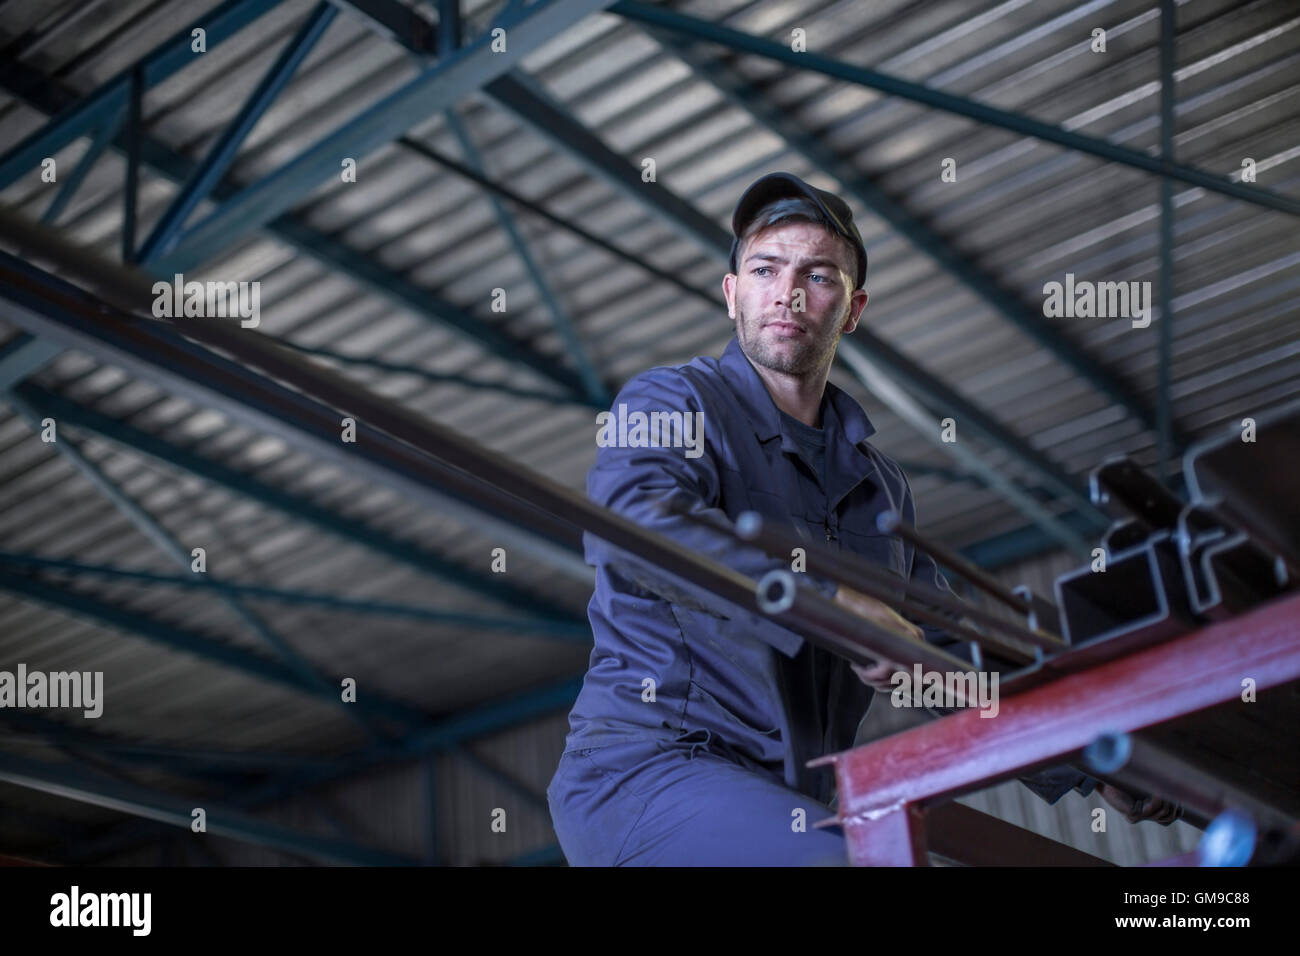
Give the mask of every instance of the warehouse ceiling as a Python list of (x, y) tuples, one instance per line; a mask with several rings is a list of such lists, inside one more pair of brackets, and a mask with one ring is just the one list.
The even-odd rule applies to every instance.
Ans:
[[(1186, 444), (1295, 396), (1300, 378), (1296, 292), (1300, 282), (1300, 12), (1289, 2), (1179, 2), (1169, 134), (1162, 138), (1161, 5), (1145, 2), (551, 2), (462, 4), (462, 49), (432, 3), (243, 0), (10, 0), (0, 4), (0, 205), (86, 249), (86, 260), (121, 264), (126, 234), (134, 269), (260, 285), (260, 331), (301, 348), (346, 376), (564, 485), (581, 490), (595, 453), (595, 415), (640, 370), (721, 353), (732, 333), (721, 294), (732, 206), (750, 180), (781, 168), (847, 196), (868, 247), (870, 306), (832, 379), (862, 402), (878, 431), (872, 441), (909, 473), (923, 532), (989, 566), (1093, 541), (1103, 524), (1085, 496), (1089, 469), (1121, 452), (1170, 477)], [(365, 464), (366, 448), (324, 447), (236, 395), (180, 387), (162, 370), (32, 334), (7, 298), (0, 313), (0, 645), (0, 666), (103, 672), (107, 704), (97, 720), (0, 710), (0, 764), (101, 796), (115, 785), (144, 800), (239, 791), (248, 810), (343, 772), (357, 772), (567, 706), (591, 649), (584, 613), (592, 579), (573, 547), (541, 539), (440, 489)], [(42, 847), (49, 831), (75, 826), (89, 847), (125, 845), (116, 813), (0, 783), (0, 847)], [(1045, 286), (1070, 281), (1148, 283), (1150, 321), (1044, 315)], [(496, 24), (509, 23), (505, 55), (485, 49)], [(342, 679), (356, 680), (358, 705), (339, 705)], [(190, 576), (196, 547), (207, 562), (203, 587)], [(192, 49), (192, 26), (205, 27), (205, 51)], [(1162, 271), (1162, 221), (1173, 239)], [(1161, 323), (1164, 277), (1172, 322)]]

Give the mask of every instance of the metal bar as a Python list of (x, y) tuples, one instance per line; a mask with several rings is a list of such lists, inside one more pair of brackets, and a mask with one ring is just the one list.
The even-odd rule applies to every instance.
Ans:
[(538, 134), (588, 170), (593, 176), (635, 202), (649, 213), (710, 251), (718, 252), (724, 260), (730, 256), (730, 237), (715, 221), (661, 185), (643, 182), (641, 170), (611, 150), (596, 135), (575, 119), (534, 80), (520, 71), (513, 71), (485, 84), (483, 92)]
[(428, 809), (426, 814), (424, 863), (436, 867), (440, 862), (439, 839), (439, 824), (438, 817), (440, 802), (438, 798), (438, 781), (437, 754), (430, 754), (422, 760), (424, 794)]
[(656, 267), (645, 259), (627, 252), (576, 224), (548, 211), (543, 207), (508, 188), (492, 181), (434, 148), (407, 136), (398, 139), (399, 144), (453, 172), (462, 178), (563, 230), (627, 264), (637, 267), (656, 279), (674, 286), (683, 292), (716, 309), (718, 303), (716, 294), (695, 287), (685, 282), (676, 273)]
[[(579, 337), (573, 319), (560, 304), (557, 294), (529, 249), (528, 245), (506, 209), (494, 195), (489, 194), (487, 198), (493, 209), (500, 226), (507, 234), (510, 241), (552, 317), (555, 327), (577, 366), (588, 395), (594, 402), (608, 406), (611, 397), (593, 364), (588, 349)], [(457, 140), (468, 164), (482, 175), (485, 169), (482, 159), (469, 134), (452, 108), (444, 110), (445, 121)], [(447, 0), (453, 7), (458, 0)]]
[[(280, 343), (303, 354), (316, 356), (349, 365), (363, 366), (397, 374), (414, 376), (438, 384), (449, 383), (475, 389), (499, 392), (506, 395), (558, 405), (572, 405), (576, 403), (572, 395), (560, 395), (522, 388), (503, 383), (484, 382), (461, 374), (436, 372), (420, 367), (375, 358), (350, 356), (327, 348), (305, 346), (282, 339)], [(593, 408), (606, 409), (609, 402), (598, 402), (593, 399), (586, 399), (581, 402)]]
[(463, 41), (463, 32), (460, 5), (460, 0), (438, 0), (439, 20), (437, 30), (437, 47), (438, 55), (444, 57), (451, 54), (460, 47)]
[(425, 57), (435, 51), (434, 26), (420, 15), (419, 6), (409, 7), (395, 0), (329, 0), (335, 5), (363, 19), (372, 31)]
[[(88, 595), (55, 586), (31, 576), (0, 568), (0, 588), (44, 604), (96, 621), (101, 624), (174, 649), (259, 679), (315, 697), (325, 707), (327, 702), (318, 698), (315, 684), (309, 683), (297, 671), (278, 661), (234, 645), (218, 641), (176, 625), (164, 623), (152, 617), (130, 611)], [(355, 706), (378, 718), (397, 721), (406, 726), (427, 722), (427, 714), (400, 701), (391, 701), (373, 691), (359, 696)]]
[[(636, 553), (684, 581), (753, 614), (755, 583), (734, 570), (701, 558), (670, 539), (651, 534), (629, 519), (596, 506), (583, 494), (560, 485), (470, 441), (456, 433), (332, 375), (258, 332), (189, 316), (184, 322), (190, 338), (199, 338), (243, 360), (247, 364), (228, 363), (180, 338), (169, 325), (114, 311), (101, 302), (9, 256), (0, 254), (0, 273), (6, 277), (9, 300), (24, 306), (15, 312), (18, 321), (44, 331), (48, 317), (34, 309), (50, 310), (55, 299), (67, 324), (54, 324), (54, 334), (80, 344), (88, 338), (122, 359), (114, 363), (165, 372), (185, 389), (205, 378), (220, 395), (221, 386), (242, 393), (246, 402), (271, 386), (247, 369), (249, 364), (296, 385), (298, 392), (281, 389), (277, 412), (304, 402), (303, 392), (362, 421), (381, 422), (366, 445), (372, 457), (385, 436), (447, 470), (474, 477), (467, 494), (481, 506), (494, 507), (503, 500), (520, 502), (519, 519), (539, 533), (551, 522), (564, 521)], [(807, 595), (793, 614), (775, 617), (776, 623), (786, 625), (862, 664), (885, 654), (898, 663), (955, 664), (960, 660), (926, 644), (888, 632), (816, 595)], [(124, 289), (122, 275), (95, 261), (67, 261), (66, 248), (38, 231), (36, 237), (45, 255), (130, 301), (130, 288)], [(356, 471), (360, 458), (348, 456), (349, 465)], [(150, 354), (154, 365), (137, 359)]]
[(1029, 602), (1012, 593), (999, 582), (949, 549), (920, 535), (915, 528), (903, 522), (901, 514), (895, 510), (887, 509), (878, 515), (876, 520), (878, 531), (889, 534), (896, 534), (914, 546), (926, 552), (939, 563), (954, 571), (976, 588), (1000, 603), (1021, 615), (1027, 615), (1031, 609)]
[(1295, 821), (1283, 807), (1241, 789), (1170, 752), (1164, 747), (1127, 733), (1108, 732), (1099, 735), (1084, 751), (1084, 764), (1091, 772), (1110, 775), (1126, 790), (1151, 793), (1176, 802), (1200, 817), (1196, 824), (1202, 829), (1223, 811), (1231, 808), (1249, 813), (1261, 828), (1288, 829)]
[[(650, 32), (712, 86), (819, 169), (842, 184), (846, 193), (856, 198), (919, 251), (957, 280), (1023, 334), (1043, 347), (1055, 358), (1150, 429), (1157, 428), (1157, 419), (1135, 388), (1044, 321), (1041, 312), (1030, 308), (1016, 295), (998, 284), (988, 273), (954, 247), (953, 242), (911, 212), (813, 134), (803, 128), (786, 113), (768, 105), (746, 80), (718, 61), (704, 56), (695, 46), (659, 29)], [(1015, 446), (1017, 457), (1034, 462), (1041, 473), (1051, 475), (1053, 486), (1087, 507), (1076, 481), (1023, 441)]]
[(950, 802), (927, 808), (923, 817), (928, 848), (932, 852), (967, 866), (1075, 866), (1104, 867), (1114, 865), (1105, 860), (1001, 819), (956, 802)]
[(207, 48), (211, 50), (279, 4), (279, 0), (228, 0), (223, 4), (182, 29), (147, 54), (142, 60), (121, 72), (92, 92), (81, 97), (61, 111), (43, 127), (6, 152), (0, 160), (0, 191), (9, 186), (18, 178), (39, 165), (43, 158), (54, 154), (73, 141), (93, 129), (116, 110), (126, 106), (133, 74), (137, 65), (143, 70), (144, 87), (148, 88), (165, 80), (193, 61), (191, 31), (196, 28), (205, 29)]
[[(360, 423), (356, 439), (368, 452), (360, 457), (339, 441), (341, 413), (186, 341), (159, 322), (133, 323), (138, 334), (128, 341), (95, 316), (104, 303), (78, 288), (8, 254), (0, 253), (0, 269), (9, 281), (0, 283), (0, 294), (11, 303), (6, 318), (35, 333), (84, 350), (99, 359), (159, 383), (167, 389), (284, 440), (320, 459), (340, 463), (353, 475), (364, 475), (415, 500), (430, 503), (444, 514), (456, 516), (523, 553), (536, 556), (583, 583), (591, 580), (591, 569), (580, 559), (580, 533), (565, 516), (542, 515), (508, 489), (493, 489), (491, 505), (484, 506), (485, 489), (472, 473), (452, 468)], [(148, 278), (133, 270), (111, 265), (52, 231), (17, 218), (0, 208), (0, 233), (30, 250), (29, 254), (58, 263), (62, 272), (98, 289), (119, 307), (142, 309), (155, 298)], [(537, 600), (500, 581), (500, 575), (477, 574), (461, 565), (445, 561), (446, 577), (500, 595), (515, 595), (519, 607), (536, 606)]]
[(1291, 215), (1300, 215), (1300, 202), (1261, 188), (1253, 188), (1157, 157), (978, 102), (943, 91), (807, 51), (795, 52), (791, 47), (694, 17), (667, 7), (624, 0), (617, 0), (608, 10), (627, 19), (659, 27), (696, 39), (783, 63), (797, 69), (805, 69), (954, 114), (1143, 171), (1178, 180), (1215, 192)]
[(140, 137), (142, 133), (142, 114), (144, 87), (143, 68), (138, 66), (132, 71), (129, 87), (126, 124), (127, 148), (124, 191), (124, 209), (121, 233), (121, 258), (123, 262), (133, 262), (135, 257), (136, 222), (138, 206), (138, 188), (140, 157)]
[(0, 392), (6, 392), (62, 352), (62, 348), (55, 343), (25, 333), (21, 333), (0, 349)]
[[(1158, 463), (1155, 474), (1162, 483), (1167, 480), (1174, 448), (1170, 385), (1173, 327), (1173, 261), (1174, 227), (1173, 182), (1166, 176), (1160, 180), (1160, 261), (1159, 270), (1160, 304), (1158, 348), (1157, 418), (1158, 424)], [(1176, 42), (1175, 3), (1171, 0), (1160, 0), (1160, 158), (1169, 164), (1174, 161)], [(1185, 451), (1184, 443), (1180, 441), (1177, 453)]]
[(960, 441), (946, 442), (942, 440), (937, 417), (897, 385), (894, 377), (899, 369), (888, 361), (888, 354), (866, 349), (858, 342), (842, 339), (838, 351), (842, 360), (876, 396), (887, 403), (895, 413), (934, 445), (963, 463), (967, 469), (980, 476), (987, 485), (1001, 494), (1047, 534), (1053, 537), (1063, 546), (1081, 556), (1091, 553), (1087, 541), (1018, 484), (1005, 476)]
[(846, 752), (818, 758), (809, 766), (834, 765), (838, 777), (841, 820), (862, 820), (885, 808), (939, 800), (976, 790), (1035, 766), (1055, 763), (1086, 748), (1100, 733), (1115, 730), (1131, 733), (1218, 704), (1240, 699), (1242, 673), (1251, 673), (1261, 690), (1300, 679), (1300, 648), (1294, 640), (1294, 623), (1300, 612), (1300, 597), (1292, 597), (1174, 640), (1019, 693), (1003, 694), (997, 720), (982, 720), (977, 712), (962, 712)]
[(445, 109), (499, 76), (561, 31), (609, 5), (610, 0), (542, 0), (508, 15), (494, 24), (507, 30), (509, 41), (506, 51), (492, 52), (490, 36), (486, 34), (421, 74), (268, 175), (247, 186), (196, 225), (168, 255), (157, 261), (163, 273), (183, 272), (212, 258), (243, 236), (299, 203), (324, 181), (337, 173), (339, 156), (362, 157), (393, 140), (435, 111)]
[[(688, 583), (746, 611), (755, 607), (755, 583), (739, 572), (698, 555), (668, 537), (651, 533), (625, 516), (598, 506), (582, 494), (559, 484), (371, 392), (325, 373), (264, 335), (219, 321), (186, 317), (185, 336), (220, 349), (334, 407), (348, 411), (390, 435), (476, 477), (485, 487), (511, 487), (544, 514), (563, 515), (587, 531)], [(966, 663), (927, 644), (887, 631), (810, 591), (800, 591), (790, 611), (769, 615), (774, 621), (859, 664), (882, 657), (906, 665), (915, 663), (936, 666)], [(117, 323), (117, 334), (128, 341), (137, 334), (128, 323)]]
[[(363, 546), (407, 566), (493, 599), (508, 601), (516, 610), (532, 612), (543, 621), (566, 616), (563, 609), (472, 573), (469, 569), (356, 521), (337, 514), (300, 497), (282, 491), (245, 474), (198, 455), (127, 424), (84, 407), (55, 394), (27, 384), (18, 388), (18, 393), (45, 414), (78, 427), (89, 429), (109, 440), (155, 458), (167, 466), (180, 469), (333, 535)], [(568, 618), (576, 622), (586, 619), (569, 613)]]
[(136, 257), (139, 262), (148, 263), (171, 249), (190, 214), (211, 192), (224, 175), (247, 136), (272, 104), (337, 15), (337, 9), (324, 2), (318, 3), (294, 37), (289, 40), (274, 63), (200, 163), (194, 174), (160, 217), (151, 233), (141, 246)]
[[(1014, 659), (1035, 660), (1034, 646), (1050, 650), (1063, 650), (1068, 646), (1060, 637), (1041, 630), (1031, 630), (1016, 623), (999, 618), (923, 582), (903, 581), (901, 594), (910, 601), (898, 609), (943, 629), (953, 636), (1003, 651)], [(766, 521), (757, 512), (744, 512), (737, 518), (734, 531), (737, 538), (758, 545), (771, 555), (788, 556), (794, 548), (803, 548), (809, 556), (809, 571), (827, 576), (847, 586), (891, 604), (897, 603), (900, 581), (895, 572), (873, 565), (853, 552), (832, 550), (814, 540), (806, 542)], [(978, 624), (1001, 633), (987, 634), (972, 630), (956, 622), (965, 616)]]
[(36, 791), (133, 815), (188, 829), (193, 821), (192, 811), (197, 805), (205, 810), (207, 833), (291, 853), (301, 853), (310, 857), (336, 863), (367, 866), (413, 865), (416, 861), (403, 856), (342, 841), (305, 834), (257, 819), (222, 804), (206, 800), (186, 799), (68, 767), (34, 760), (10, 754), (0, 754), (0, 780)]
[[(585, 401), (578, 376), (546, 356), (538, 355), (525, 345), (386, 268), (329, 237), (320, 234), (293, 216), (280, 216), (265, 227), (271, 235), (325, 266), (333, 273), (345, 275), (364, 288), (431, 323), (446, 328), (503, 359), (517, 363), (560, 386), (571, 399)], [(48, 115), (60, 113), (77, 99), (60, 85), (19, 62), (0, 63), (0, 84), (12, 94)], [(141, 159), (151, 168), (180, 185), (193, 177), (196, 164), (149, 137), (141, 136)], [(225, 200), (236, 194), (239, 188), (225, 179), (213, 191), (214, 196)], [(113, 144), (119, 151), (126, 152), (127, 138), (120, 131)]]
[(193, 590), (203, 590), (239, 598), (274, 601), (299, 606), (317, 606), (350, 613), (406, 619), (484, 630), (500, 630), (523, 636), (534, 634), (585, 644), (591, 643), (590, 629), (585, 623), (569, 618), (551, 618), (505, 617), (439, 610), (398, 602), (341, 597), (333, 594), (287, 590), (196, 576), (185, 577), (46, 558), (35, 555), (0, 551), (0, 564), (84, 576), (101, 576)]
[(110, 118), (105, 119), (95, 131), (86, 152), (80, 157), (76, 166), (60, 188), (41, 217), (41, 222), (48, 225), (54, 225), (92, 168), (116, 136), (121, 125), (123, 114), (122, 109), (116, 109)]
[[(65, 434), (54, 444), (56, 449), (121, 512), (141, 533), (152, 541), (159, 550), (184, 569), (191, 565), (191, 556), (162, 525), (139, 504), (107, 477), (94, 463), (89, 460), (75, 442)], [(382, 739), (382, 735), (366, 720), (364, 713), (343, 700), (336, 684), (327, 683), (317, 670), (257, 615), (228, 593), (218, 593), (224, 603), (239, 618), (300, 677), (306, 687), (313, 688), (320, 699), (340, 708), (342, 712), (376, 740)], [(9, 400), (26, 420), (33, 431), (39, 434), (41, 416), (17, 395), (10, 393)]]

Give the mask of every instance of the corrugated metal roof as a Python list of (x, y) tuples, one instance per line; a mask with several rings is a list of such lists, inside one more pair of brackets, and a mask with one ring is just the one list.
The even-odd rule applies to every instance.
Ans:
[[(1157, 281), (1159, 184), (1153, 176), (755, 57), (726, 54), (720, 61), (760, 99), (867, 176), (1031, 309), (1066, 272), (1097, 281)], [(669, 4), (774, 39), (804, 28), (810, 49), (1141, 150), (1159, 146), (1158, 6), (1148, 2), (817, 3), (761, 1)], [(524, 212), (516, 220), (607, 384), (617, 386), (645, 368), (720, 352), (730, 336), (716, 259), (487, 97), (472, 96), (456, 109), (482, 155), (486, 175), (716, 298), (716, 309)], [(871, 260), (867, 327), (1079, 478), (1114, 451), (1153, 465), (1156, 438), (1067, 366), (1013, 327), (853, 198)], [(1197, 437), (1294, 395), (1300, 386), (1295, 293), (1300, 274), (1300, 233), (1289, 216), (1177, 183), (1172, 407), (1179, 426)], [(600, 13), (527, 56), (523, 70), (629, 163), (653, 156), (661, 182), (724, 228), (741, 189), (760, 172), (786, 168), (825, 188), (842, 188), (642, 28)], [(566, 366), (564, 342), (481, 190), (405, 147), (390, 144), (359, 160), (357, 183), (324, 183), (296, 213), (302, 222)], [(0, 658), (107, 671), (113, 701), (98, 729), (192, 746), (350, 751), (363, 739), (335, 707), (14, 597), (0, 596)], [(1223, 175), (1253, 157), (1261, 186), (1296, 196), (1300, 17), (1291, 3), (1203, 0), (1178, 4), (1177, 159)], [(70, 429), (86, 454), (180, 541), (208, 547), (211, 572), (225, 579), (462, 609), (508, 610), (148, 458)], [(44, 387), (484, 574), (495, 537), (80, 354), (68, 351), (33, 378)], [(437, 715), (582, 668), (586, 650), (555, 641), (249, 602), (280, 636), (321, 667)], [(309, 346), (553, 392), (541, 374), (507, 362), (259, 231), (204, 267), (208, 275), (262, 281), (263, 331)], [(0, 411), (0, 549), (166, 572), (176, 568), (60, 455), (8, 410)], [(243, 184), (277, 167), (417, 74), (418, 59), (353, 16), (340, 14), (243, 146), (228, 178)], [(216, 4), (183, 2), (13, 3), (0, 8), (4, 54), (78, 95), (92, 90)], [(581, 488), (595, 452), (593, 410), (342, 365), (339, 371), (571, 487)], [(193, 160), (203, 155), (314, 5), (288, 0), (145, 95), (148, 135)], [(1024, 525), (1026, 519), (994, 492), (920, 473), (911, 477), (923, 532), (963, 547)], [(1158, 323), (1139, 331), (1123, 320), (1047, 319), (1070, 345), (1119, 375), (1154, 409)], [(239, 647), (265, 648), (224, 604), (207, 596), (124, 583), (83, 582), (86, 592)], [(58, 224), (75, 240), (114, 256), (122, 220), (123, 159), (111, 149), (92, 170)], [(878, 429), (874, 444), (904, 463), (950, 465), (936, 448), (839, 370), (834, 380), (861, 400)], [(581, 616), (590, 583), (516, 554), (508, 582)], [(16, 143), (48, 118), (7, 92), (0, 100), (0, 142)], [(143, 233), (169, 203), (176, 185), (145, 167), (138, 196)], [(33, 171), (3, 192), (3, 202), (39, 218), (52, 193)], [(460, 149), (441, 115), (430, 116), (408, 136), (460, 160)], [(960, 430), (959, 434), (1006, 474), (1024, 475), (1013, 457)], [(466, 20), (481, 29), (501, 5), (469, 3)], [(67, 171), (88, 146), (84, 138), (55, 155)], [(1107, 30), (1108, 52), (1094, 54), (1087, 43), (1094, 27)], [(957, 182), (940, 180), (942, 158), (957, 159)], [(508, 290), (509, 312), (491, 311), (495, 288)]]

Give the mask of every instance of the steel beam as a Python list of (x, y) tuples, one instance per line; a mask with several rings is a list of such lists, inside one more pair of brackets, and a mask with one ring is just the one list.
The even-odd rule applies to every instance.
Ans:
[(213, 593), (246, 600), (265, 600), (296, 606), (319, 607), (346, 613), (409, 620), (481, 630), (500, 630), (519, 636), (534, 636), (552, 638), (568, 643), (591, 644), (590, 626), (574, 618), (508, 617), (438, 610), (405, 603), (343, 597), (330, 593), (291, 590), (212, 579), (206, 576), (179, 576), (41, 557), (37, 555), (0, 551), (0, 566), (4, 566), (90, 577), (103, 577)]
[[(1240, 698), (1242, 674), (1251, 674), (1260, 690), (1300, 680), (1300, 650), (1294, 636), (1300, 596), (1292, 596), (1164, 643), (1002, 698), (997, 720), (984, 720), (971, 709), (848, 751), (819, 758), (813, 764), (834, 766), (840, 796), (838, 820), (844, 825), (852, 860), (890, 863), (870, 841), (878, 829), (912, 830), (902, 816), (930, 804), (988, 786), (1024, 771), (1080, 752), (1104, 732), (1134, 732)], [(907, 847), (898, 847), (899, 863)]]
[[(1174, 228), (1173, 181), (1163, 176), (1160, 183), (1160, 220), (1159, 314), (1157, 408), (1158, 457), (1156, 474), (1160, 481), (1167, 481), (1174, 443), (1170, 388), (1173, 328), (1173, 260)], [(1176, 54), (1175, 6), (1173, 0), (1160, 0), (1160, 120), (1161, 160), (1174, 162), (1175, 102), (1174, 78)], [(1180, 438), (1177, 450), (1180, 455), (1185, 450), (1185, 443)]]
[[(446, 466), (361, 422), (357, 426), (357, 442), (367, 453), (359, 456), (340, 441), (340, 413), (183, 339), (163, 323), (152, 322), (133, 326), (143, 337), (131, 341), (95, 320), (103, 301), (10, 255), (0, 253), (1, 292), (8, 303), (5, 317), (35, 333), (82, 349), (93, 356), (150, 380), (205, 407), (215, 408), (261, 432), (276, 436), (320, 459), (337, 462), (354, 475), (365, 475), (417, 501), (432, 503), (439, 512), (456, 516), (521, 552), (540, 558), (581, 581), (590, 581), (592, 572), (579, 557), (580, 536), (575, 527), (557, 516), (545, 516), (541, 524), (531, 519), (536, 511), (505, 489), (498, 489), (491, 508), (483, 508), (480, 484), (468, 473)], [(108, 263), (44, 228), (17, 218), (0, 209), (0, 233), (25, 245), (34, 255), (60, 262), (63, 270), (104, 291), (115, 302), (134, 312), (153, 301), (148, 278)], [(504, 598), (513, 595), (519, 606), (539, 607), (539, 601), (500, 581), (500, 575), (477, 574), (460, 565), (444, 561), (445, 577)]]
[(361, 158), (394, 140), (433, 112), (447, 108), (504, 73), (563, 30), (609, 5), (610, 0), (540, 0), (532, 5), (506, 13), (493, 25), (505, 29), (508, 39), (505, 51), (493, 52), (490, 32), (450, 55), (262, 179), (240, 189), (237, 194), (186, 232), (174, 250), (157, 262), (162, 273), (183, 272), (210, 260), (253, 230), (300, 203), (323, 182), (337, 174), (339, 157)]
[(1257, 187), (1253, 187), (1141, 152), (926, 86), (811, 52), (795, 52), (790, 46), (694, 17), (668, 7), (623, 0), (617, 0), (608, 10), (629, 20), (662, 28), (699, 41), (780, 62), (794, 68), (808, 70), (990, 125), (1143, 171), (1179, 181), (1294, 216), (1300, 216), (1300, 201)]
[[(553, 323), (574, 362), (577, 366), (588, 395), (595, 403), (607, 406), (611, 397), (592, 363), (588, 350), (579, 337), (572, 318), (561, 305), (557, 294), (530, 250), (527, 243), (508, 212), (495, 195), (489, 194), (486, 199), (492, 207), (499, 225), (509, 238), (511, 244), (552, 317)], [(484, 171), (483, 162), (469, 134), (453, 109), (449, 108), (444, 111), (445, 121), (457, 140), (468, 164), (481, 175)]]
[(93, 166), (118, 134), (123, 117), (123, 112), (117, 109), (112, 117), (104, 119), (93, 135), (89, 145), (42, 215), (41, 222), (48, 225), (54, 225), (61, 214), (75, 194)]
[(329, 0), (336, 6), (362, 19), (371, 30), (386, 38), (426, 57), (435, 53), (434, 25), (422, 17), (418, 5), (409, 7), (394, 0)]
[[(173, 624), (111, 604), (96, 597), (56, 586), (35, 577), (0, 567), (0, 588), (21, 596), (192, 656), (292, 690), (319, 698), (317, 686), (287, 665), (232, 644), (216, 640)], [(429, 718), (422, 711), (403, 702), (388, 699), (373, 690), (360, 694), (354, 706), (375, 718), (399, 722), (404, 727), (425, 724)]]
[[(141, 505), (129, 496), (88, 459), (75, 442), (65, 434), (53, 446), (61, 454), (117, 508), (142, 534), (150, 539), (158, 549), (183, 568), (190, 568), (192, 555)], [(327, 683), (317, 670), (263, 620), (230, 593), (216, 592), (231, 611), (316, 693), (320, 699), (340, 708), (347, 718), (354, 721), (376, 741), (383, 737), (366, 719), (363, 713), (343, 700), (336, 683)], [(9, 400), (26, 420), (33, 431), (39, 435), (41, 417), (21, 398), (10, 392)]]
[(186, 182), (135, 255), (137, 261), (147, 263), (168, 252), (173, 246), (178, 233), (194, 210), (211, 192), (224, 175), (247, 136), (284, 88), (336, 16), (338, 10), (323, 1), (317, 5), (294, 37), (289, 40), (274, 63), (200, 163), (192, 177)]
[(276, 6), (280, 0), (229, 0), (182, 29), (149, 53), (141, 60), (116, 75), (97, 89), (63, 109), (43, 127), (6, 152), (0, 159), (0, 191), (76, 139), (96, 128), (108, 117), (127, 106), (134, 70), (140, 68), (143, 87), (147, 89), (171, 77), (193, 61), (191, 30), (198, 28), (205, 29), (207, 49), (211, 50)]
[[(512, 361), (562, 388), (558, 396), (583, 402), (581, 383), (577, 375), (548, 357), (533, 352), (526, 344), (481, 321), (470, 314), (332, 238), (319, 233), (294, 216), (285, 215), (267, 225), (269, 234), (320, 263), (332, 273), (346, 276), (363, 288), (432, 324), (447, 329), (504, 360)], [(0, 64), (0, 87), (37, 109), (52, 115), (59, 114), (78, 100), (76, 96), (24, 64), (14, 62)], [(196, 164), (142, 133), (139, 142), (142, 162), (174, 182), (182, 185), (194, 176)], [(225, 179), (212, 191), (215, 197), (226, 200), (237, 193), (239, 187)], [(119, 131), (114, 140), (114, 146), (125, 155), (130, 144), (125, 133)]]
[(187, 799), (67, 766), (0, 753), (0, 781), (56, 796), (188, 829), (193, 821), (192, 811), (196, 806), (204, 809), (208, 834), (335, 863), (368, 866), (414, 865), (419, 861), (399, 855), (338, 840), (305, 834), (254, 818), (240, 811), (204, 798)]
[(565, 611), (558, 606), (504, 586), (451, 561), (301, 498), (146, 432), (28, 383), (19, 387), (18, 393), (46, 416), (92, 432), (112, 442), (151, 457), (170, 468), (174, 467), (327, 533), (359, 545), (416, 570), (497, 601), (505, 601), (518, 610), (535, 614), (541, 624), (558, 618), (579, 622), (584, 618)]
[(24, 332), (12, 339), (0, 349), (0, 393), (5, 392), (47, 363), (61, 352), (62, 348), (54, 342), (38, 338)]

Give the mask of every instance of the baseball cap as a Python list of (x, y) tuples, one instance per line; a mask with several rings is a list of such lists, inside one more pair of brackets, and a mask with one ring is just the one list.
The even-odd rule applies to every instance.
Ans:
[(807, 198), (819, 207), (836, 232), (849, 241), (856, 251), (858, 262), (855, 289), (864, 285), (867, 269), (867, 255), (863, 241), (853, 219), (851, 210), (846, 202), (832, 193), (815, 188), (792, 174), (783, 171), (762, 176), (748, 187), (738, 202), (732, 219), (733, 239), (730, 261), (731, 272), (737, 272), (740, 238), (759, 210), (770, 202), (785, 198)]

